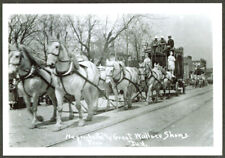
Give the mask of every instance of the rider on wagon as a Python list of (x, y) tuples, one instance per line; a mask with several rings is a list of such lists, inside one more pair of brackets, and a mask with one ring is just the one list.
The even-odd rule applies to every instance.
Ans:
[(175, 66), (175, 62), (176, 60), (174, 56), (173, 57), (173, 53), (174, 52), (170, 51), (170, 56), (168, 58), (168, 70), (171, 71), (172, 74), (174, 75)]
[(160, 52), (163, 52), (165, 49), (166, 43), (167, 45), (166, 41), (162, 35), (161, 38), (159, 42), (160, 50)]
[(170, 51), (174, 52), (174, 40), (173, 40), (171, 35), (169, 35), (168, 37), (167, 48), (168, 48), (170, 53)]
[(158, 38), (156, 35), (155, 37), (151, 44), (151, 48), (153, 52), (154, 53), (158, 52), (158, 48), (159, 44)]

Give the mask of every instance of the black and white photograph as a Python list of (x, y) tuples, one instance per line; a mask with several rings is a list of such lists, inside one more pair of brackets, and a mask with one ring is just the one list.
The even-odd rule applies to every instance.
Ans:
[(137, 4), (3, 4), (3, 130), (4, 154), (11, 155), (149, 155), (222, 155), (222, 149), (222, 4), (205, 3), (191, 4), (162, 4), (141, 3)]

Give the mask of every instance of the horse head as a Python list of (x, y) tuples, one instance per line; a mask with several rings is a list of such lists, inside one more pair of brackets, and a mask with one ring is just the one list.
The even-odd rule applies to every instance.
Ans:
[(54, 68), (57, 62), (61, 62), (70, 61), (70, 58), (68, 52), (66, 48), (63, 44), (64, 43), (60, 42), (60, 37), (61, 36), (57, 35), (57, 38), (52, 37), (50, 41), (49, 42), (47, 50), (47, 65), (51, 67), (52, 68)]
[(47, 65), (53, 68), (54, 67), (55, 67), (56, 62), (57, 62), (60, 55), (62, 49), (60, 43), (57, 41), (53, 41), (48, 45), (47, 54)]
[(26, 52), (24, 50), (24, 46), (20, 46), (22, 47), (11, 49), (9, 51), (9, 72), (8, 70), (9, 75), (16, 75), (20, 70), (25, 71), (29, 71), (31, 67), (31, 63), (28, 57), (27, 56)]
[(123, 70), (123, 64), (122, 66), (119, 62), (115, 61), (109, 61), (107, 62), (106, 63), (106, 81), (107, 83), (111, 81), (109, 80), (116, 79), (118, 77), (120, 77), (120, 74)]

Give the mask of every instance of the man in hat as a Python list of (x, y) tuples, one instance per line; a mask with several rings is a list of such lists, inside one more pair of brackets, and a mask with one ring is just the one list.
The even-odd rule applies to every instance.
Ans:
[(151, 44), (151, 47), (153, 51), (153, 53), (156, 53), (157, 48), (159, 45), (158, 40), (156, 35), (155, 37)]
[(166, 44), (166, 41), (162, 35), (161, 38), (159, 42), (160, 48), (160, 52), (164, 52)]
[(168, 39), (167, 46), (169, 46), (170, 50), (173, 50), (174, 46), (174, 41), (171, 36), (168, 36)]

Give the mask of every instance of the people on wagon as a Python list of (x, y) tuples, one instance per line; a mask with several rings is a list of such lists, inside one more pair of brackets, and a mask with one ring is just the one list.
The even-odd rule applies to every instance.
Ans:
[(167, 46), (168, 46), (170, 52), (172, 50), (174, 53), (173, 49), (174, 51), (174, 40), (173, 40), (171, 35), (169, 35), (168, 38)]
[(160, 50), (160, 52), (164, 52), (166, 44), (167, 44), (166, 41), (162, 35), (161, 38), (159, 42)]
[(170, 54), (168, 58), (168, 70), (171, 71), (171, 72), (174, 76), (175, 64), (175, 60), (176, 60), (174, 56), (173, 57), (173, 52), (171, 51), (170, 50)]
[(158, 41), (158, 37), (156, 35), (153, 41), (152, 40), (151, 46), (153, 53), (156, 53), (158, 50), (159, 42)]

